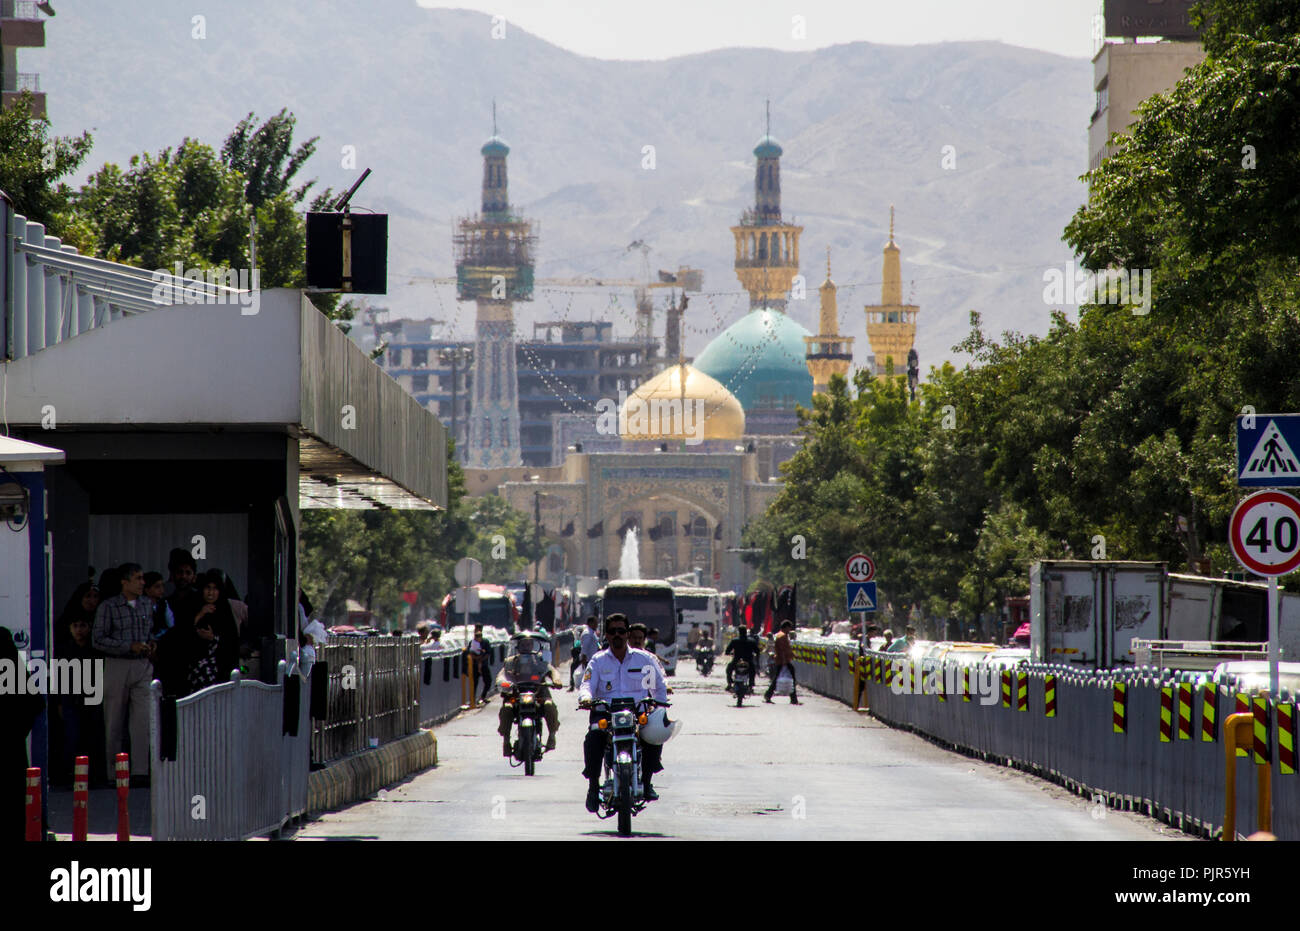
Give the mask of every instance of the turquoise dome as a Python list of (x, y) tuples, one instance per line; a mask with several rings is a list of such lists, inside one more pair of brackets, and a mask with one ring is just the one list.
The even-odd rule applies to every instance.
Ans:
[(758, 158), (778, 158), (782, 156), (783, 150), (777, 140), (768, 133), (759, 139), (753, 152), (754, 156)]
[(796, 404), (811, 408), (813, 381), (805, 360), (807, 348), (803, 338), (810, 333), (782, 312), (767, 308), (756, 308), (733, 324), (711, 342), (693, 362), (695, 367), (719, 382), (736, 396), (745, 411), (778, 409), (793, 410)]
[(509, 152), (509, 148), (504, 139), (496, 135), (494, 135), (485, 142), (481, 148), (481, 154), (485, 156), (492, 155), (506, 156)]

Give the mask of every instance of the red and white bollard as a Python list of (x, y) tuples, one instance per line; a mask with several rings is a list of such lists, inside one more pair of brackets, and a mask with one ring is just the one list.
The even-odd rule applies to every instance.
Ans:
[(42, 804), (41, 769), (32, 767), (27, 769), (26, 808), (26, 824), (25, 841), (42, 841)]
[(118, 818), (117, 841), (130, 841), (130, 829), (128, 809), (128, 798), (130, 778), (130, 767), (128, 753), (118, 753), (115, 758), (115, 770), (118, 805)]
[(88, 824), (88, 775), (89, 761), (87, 756), (79, 756), (75, 758), (74, 773), (73, 802), (73, 825), (72, 840), (77, 841), (83, 841), (87, 840)]

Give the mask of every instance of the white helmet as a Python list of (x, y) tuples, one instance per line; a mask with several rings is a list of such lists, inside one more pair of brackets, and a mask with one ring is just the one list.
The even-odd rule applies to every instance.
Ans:
[(659, 745), (665, 744), (677, 733), (681, 726), (681, 722), (669, 720), (666, 708), (658, 707), (649, 713), (647, 723), (641, 726), (639, 730), (640, 737), (648, 743)]

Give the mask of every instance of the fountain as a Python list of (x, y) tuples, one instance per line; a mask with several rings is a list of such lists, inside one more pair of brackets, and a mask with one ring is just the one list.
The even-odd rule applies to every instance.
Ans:
[(640, 579), (639, 550), (639, 542), (636, 528), (632, 527), (626, 532), (620, 557), (618, 579)]

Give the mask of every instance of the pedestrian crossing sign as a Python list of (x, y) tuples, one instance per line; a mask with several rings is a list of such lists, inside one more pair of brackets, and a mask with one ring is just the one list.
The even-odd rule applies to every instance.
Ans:
[(1238, 485), (1244, 487), (1300, 487), (1300, 458), (1296, 452), (1300, 447), (1300, 414), (1256, 414), (1239, 416), (1237, 422)]
[(875, 581), (868, 582), (852, 582), (846, 583), (846, 593), (849, 612), (874, 612), (877, 608), (877, 594)]

